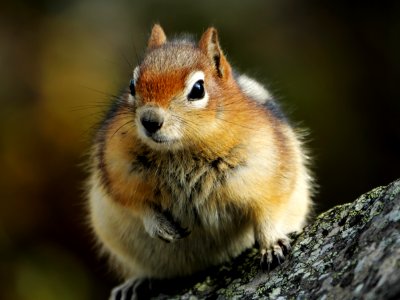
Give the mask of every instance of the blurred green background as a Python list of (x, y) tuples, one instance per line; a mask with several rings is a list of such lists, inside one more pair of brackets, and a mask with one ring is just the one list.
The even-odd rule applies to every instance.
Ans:
[(262, 1), (125, 1), (85, 0), (78, 1), (16, 0), (0, 5), (0, 261), (0, 299), (106, 299), (109, 289), (118, 282), (107, 268), (105, 260), (97, 256), (91, 235), (85, 223), (85, 203), (82, 186), (86, 175), (81, 165), (90, 144), (91, 129), (114, 94), (129, 81), (132, 69), (143, 50), (150, 28), (154, 22), (160, 22), (168, 34), (191, 32), (199, 36), (211, 24), (218, 28), (222, 45), (231, 63), (239, 70), (267, 83), (272, 92), (280, 99), (294, 121), (310, 129), (309, 145), (314, 157), (313, 166), (320, 189), (315, 199), (318, 212), (338, 204), (354, 200), (356, 196), (376, 186), (386, 184), (400, 176), (400, 1), (292, 1), (284, 0)]

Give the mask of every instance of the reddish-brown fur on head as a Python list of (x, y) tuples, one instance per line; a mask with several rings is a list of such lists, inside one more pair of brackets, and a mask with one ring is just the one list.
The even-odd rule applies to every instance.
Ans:
[(157, 105), (162, 107), (167, 108), (175, 95), (176, 95), (182, 91), (184, 87), (184, 83), (185, 79), (190, 71), (188, 70), (182, 70), (182, 72), (167, 72), (160, 74), (152, 71), (144, 69), (137, 83), (137, 91), (143, 104), (150, 104)]

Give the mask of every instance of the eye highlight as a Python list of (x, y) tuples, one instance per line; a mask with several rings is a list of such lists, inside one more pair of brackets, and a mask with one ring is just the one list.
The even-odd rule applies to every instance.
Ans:
[(202, 99), (205, 95), (204, 82), (203, 80), (198, 80), (193, 86), (189, 94), (188, 95), (188, 100), (190, 101), (194, 101)]
[(135, 90), (135, 83), (134, 79), (131, 79), (129, 84), (130, 94), (133, 96), (135, 96), (136, 91)]

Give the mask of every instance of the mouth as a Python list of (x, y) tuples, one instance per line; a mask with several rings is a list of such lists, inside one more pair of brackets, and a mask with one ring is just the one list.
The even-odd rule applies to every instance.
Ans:
[(153, 141), (156, 141), (154, 142), (162, 144), (169, 143), (172, 141), (164, 137), (151, 137)]
[(159, 150), (165, 149), (167, 150), (171, 150), (176, 149), (181, 147), (181, 143), (178, 142), (181, 140), (180, 136), (177, 136), (173, 134), (166, 134), (159, 131), (155, 132), (156, 133), (149, 132), (142, 127), (139, 127), (138, 134), (142, 141), (146, 144), (152, 148)]
[(172, 144), (177, 141), (177, 139), (171, 138), (166, 137), (166, 136), (155, 135), (151, 135), (147, 137), (149, 138), (153, 141), (158, 144)]

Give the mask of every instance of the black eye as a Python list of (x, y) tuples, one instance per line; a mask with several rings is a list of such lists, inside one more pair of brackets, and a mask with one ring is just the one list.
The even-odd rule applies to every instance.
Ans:
[(133, 79), (131, 79), (130, 82), (129, 86), (131, 95), (134, 96), (135, 96), (135, 84)]
[(202, 80), (198, 80), (193, 86), (188, 96), (188, 99), (192, 101), (202, 99), (205, 95), (204, 85), (204, 81)]

